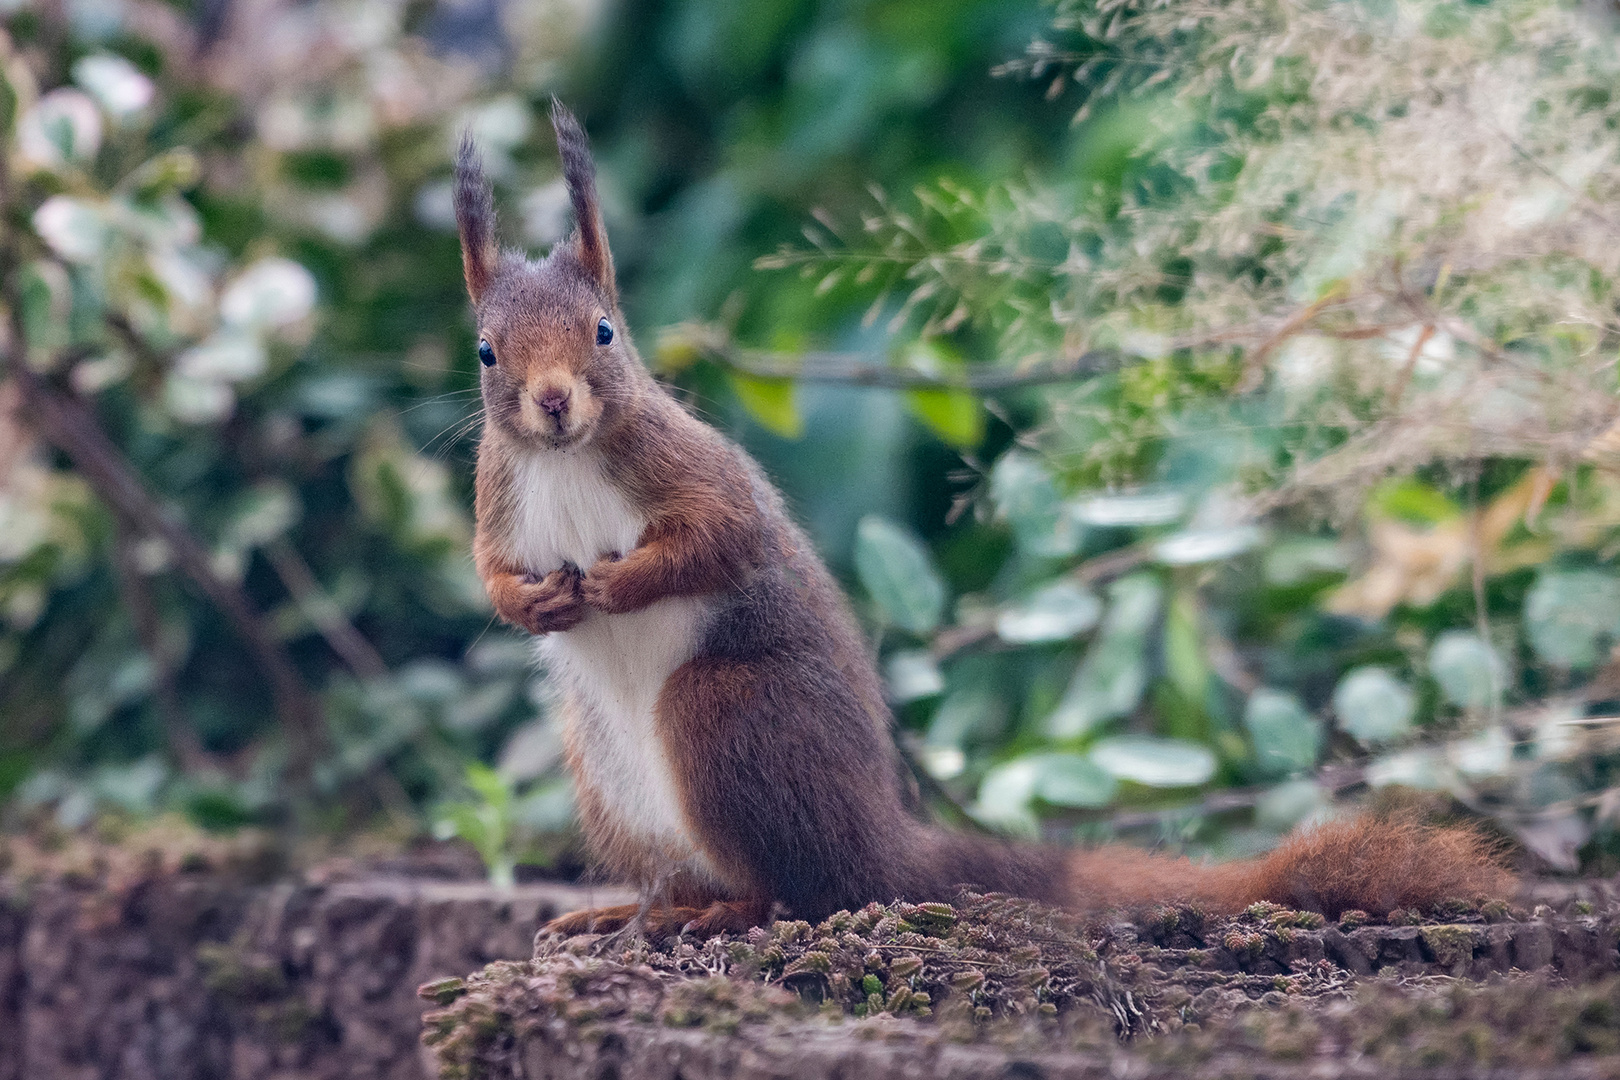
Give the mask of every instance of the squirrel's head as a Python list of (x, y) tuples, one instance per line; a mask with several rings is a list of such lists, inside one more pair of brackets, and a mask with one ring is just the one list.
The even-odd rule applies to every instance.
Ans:
[(470, 135), (463, 137), (456, 164), (455, 203), (466, 281), (477, 321), (486, 420), (527, 443), (559, 449), (587, 442), (611, 417), (631, 387), (639, 366), (618, 310), (613, 264), (602, 219), (586, 135), (574, 116), (554, 100), (551, 115), (577, 228), (538, 263), (517, 252), (500, 250), (496, 239), (493, 195)]

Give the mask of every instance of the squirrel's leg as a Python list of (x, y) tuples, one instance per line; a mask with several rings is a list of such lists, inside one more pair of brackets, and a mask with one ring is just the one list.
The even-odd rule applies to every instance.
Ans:
[(767, 918), (771, 906), (768, 900), (741, 900), (693, 874), (670, 874), (668, 855), (632, 828), (609, 796), (592, 783), (581, 763), (578, 732), (587, 715), (585, 703), (566, 690), (556, 703), (556, 711), (563, 724), (565, 753), (575, 784), (576, 804), (592, 854), (613, 881), (641, 884), (647, 899), (642, 903), (581, 910), (563, 915), (542, 926), (539, 936), (618, 932), (634, 923), (651, 939), (657, 941), (685, 933), (701, 937), (746, 930)]
[[(701, 654), (668, 676), (660, 696), (655, 716), (688, 818), (710, 860), (735, 895), (760, 901), (748, 914), (763, 919), (768, 905), (780, 901), (791, 917), (816, 921), (841, 908), (894, 899), (912, 853), (915, 828), (900, 805), (891, 743), (829, 657), (804, 654), (739, 658)], [(708, 921), (717, 923), (739, 917), (740, 910), (716, 911)]]

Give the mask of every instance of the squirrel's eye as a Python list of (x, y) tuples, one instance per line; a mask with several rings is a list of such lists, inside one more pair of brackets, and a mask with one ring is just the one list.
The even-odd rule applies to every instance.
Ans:
[(612, 342), (614, 333), (612, 326), (605, 317), (600, 319), (597, 326), (596, 343), (600, 346), (608, 345)]
[(478, 355), (482, 364), (487, 367), (493, 366), (497, 361), (492, 348), (486, 340), (480, 339), (478, 347)]

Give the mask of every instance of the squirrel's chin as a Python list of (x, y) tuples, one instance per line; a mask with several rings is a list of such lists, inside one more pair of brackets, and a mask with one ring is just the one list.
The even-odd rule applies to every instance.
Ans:
[(572, 450), (583, 446), (592, 440), (601, 426), (598, 417), (585, 421), (566, 431), (538, 431), (523, 417), (506, 415), (490, 418), (520, 445), (536, 450)]
[(568, 432), (558, 433), (530, 434), (530, 441), (536, 445), (550, 450), (568, 450), (580, 448), (588, 443), (594, 435), (597, 427), (596, 423), (588, 423)]

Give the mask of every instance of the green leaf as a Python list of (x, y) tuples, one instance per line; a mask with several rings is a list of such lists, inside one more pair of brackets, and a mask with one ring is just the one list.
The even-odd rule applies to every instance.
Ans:
[(961, 389), (914, 389), (906, 393), (906, 402), (911, 412), (946, 443), (962, 449), (974, 449), (982, 442), (984, 434), (983, 410), (975, 396)]
[(1468, 738), (1454, 742), (1448, 749), (1453, 764), (1463, 776), (1473, 779), (1502, 775), (1510, 768), (1513, 759), (1514, 739), (1501, 725), (1492, 725)]
[(500, 681), (479, 687), (447, 703), (443, 713), (443, 723), (446, 728), (456, 732), (473, 733), (487, 729), (497, 720), (511, 703), (516, 690), (510, 682)]
[(160, 153), (142, 164), (125, 180), (123, 185), (140, 200), (156, 200), (159, 196), (195, 186), (201, 173), (201, 164), (195, 152), (188, 148), (182, 147)]
[(156, 809), (158, 794), (169, 778), (169, 769), (157, 755), (149, 755), (126, 765), (110, 765), (97, 768), (91, 784), (99, 800), (111, 803), (135, 814), (150, 814)]
[(1035, 835), (1036, 822), (1030, 808), (1035, 798), (1056, 806), (1095, 808), (1109, 805), (1117, 791), (1118, 780), (1083, 754), (1068, 752), (1051, 752), (1025, 755), (996, 765), (986, 773), (971, 811), (974, 817), (985, 824), (1013, 832)]
[(1428, 661), (1430, 673), (1439, 685), (1446, 700), (1455, 705), (1471, 709), (1486, 709), (1499, 699), (1505, 685), (1505, 668), (1495, 650), (1475, 633), (1466, 631), (1450, 631), (1440, 635), (1432, 646)]
[(907, 531), (879, 516), (869, 515), (858, 523), (854, 559), (859, 579), (888, 622), (917, 634), (928, 634), (938, 626), (944, 611), (946, 590), (926, 548)]
[(1600, 642), (1615, 638), (1620, 630), (1620, 579), (1599, 570), (1543, 571), (1526, 597), (1523, 616), (1530, 645), (1541, 659), (1559, 667), (1578, 670), (1591, 667), (1600, 656)]
[(1039, 756), (1040, 768), (1034, 793), (1045, 802), (1060, 806), (1094, 808), (1107, 806), (1113, 799), (1118, 787), (1117, 779), (1084, 754), (1057, 752)]
[(0, 137), (9, 145), (11, 130), (16, 117), (17, 95), (10, 82), (6, 77), (4, 70), (0, 67)]
[(1153, 787), (1188, 787), (1203, 784), (1215, 775), (1216, 757), (1207, 747), (1187, 741), (1136, 735), (1122, 735), (1099, 741), (1090, 751), (1091, 760), (1104, 771), (1118, 779)]
[(572, 784), (567, 778), (561, 778), (549, 783), (538, 786), (515, 803), (513, 810), (514, 820), (535, 831), (542, 832), (559, 832), (568, 828), (574, 816), (575, 804)]
[(501, 751), (498, 770), (511, 784), (536, 779), (561, 762), (564, 751), (561, 734), (556, 723), (543, 716), (519, 727), (508, 737)]
[(1248, 551), (1260, 543), (1263, 538), (1261, 530), (1252, 525), (1221, 528), (1184, 530), (1163, 538), (1154, 545), (1155, 559), (1170, 565), (1191, 565), (1225, 560)]
[(512, 797), (512, 789), (508, 781), (496, 771), (478, 762), (470, 762), (466, 770), (466, 782), (484, 801), (487, 805), (498, 810), (503, 810), (510, 805)]
[(1415, 707), (1413, 693), (1386, 669), (1378, 666), (1364, 666), (1352, 670), (1345, 675), (1334, 691), (1333, 703), (1341, 728), (1363, 743), (1376, 744), (1388, 742), (1400, 737), (1410, 730)]
[(74, 63), (71, 70), (74, 81), (90, 93), (105, 110), (116, 119), (127, 117), (145, 108), (152, 100), (155, 90), (152, 82), (129, 61), (121, 56), (102, 52), (84, 56)]
[(1279, 833), (1284, 833), (1303, 822), (1321, 820), (1330, 812), (1332, 803), (1328, 794), (1316, 781), (1306, 778), (1286, 782), (1278, 785), (1263, 795), (1255, 805), (1255, 823), (1263, 828)]
[(1070, 555), (1079, 549), (1081, 528), (1061, 498), (1054, 480), (1043, 463), (1032, 455), (1014, 450), (1003, 454), (990, 473), (990, 493), (998, 517), (1009, 522), (1021, 548), (1033, 555), (1055, 557)]
[(31, 348), (44, 351), (58, 349), (66, 345), (69, 339), (67, 322), (71, 308), (73, 288), (66, 272), (55, 262), (40, 260), (25, 266), (19, 275), (20, 309), (19, 313), (27, 343)]
[(1374, 489), (1368, 500), (1368, 510), (1375, 515), (1399, 520), (1418, 525), (1432, 525), (1442, 523), (1460, 516), (1461, 510), (1450, 498), (1436, 488), (1412, 478), (1386, 480)]
[(975, 681), (964, 680), (953, 688), (936, 709), (928, 729), (927, 743), (934, 746), (962, 746), (971, 741), (984, 743), (1000, 735), (1007, 719), (1007, 703), (991, 687)]
[(112, 235), (102, 206), (87, 200), (55, 194), (40, 205), (30, 219), (34, 231), (58, 256), (70, 262), (92, 264), (103, 258)]
[(927, 650), (899, 650), (889, 656), (885, 665), (885, 675), (891, 698), (898, 704), (936, 696), (945, 690), (945, 682), (936, 660)]
[(1152, 574), (1135, 574), (1117, 581), (1109, 589), (1109, 610), (1100, 632), (1092, 644), (1058, 706), (1045, 720), (1046, 733), (1055, 740), (1079, 737), (1104, 722), (1129, 714), (1137, 707), (1147, 683), (1146, 640), (1160, 606), (1161, 589)]
[(1040, 762), (1032, 757), (1023, 757), (999, 764), (988, 771), (980, 785), (976, 801), (969, 809), (975, 819), (988, 826), (1033, 837), (1038, 832), (1038, 824), (1029, 809), (1040, 775)]
[(1177, 592), (1168, 608), (1164, 633), (1164, 659), (1167, 676), (1176, 687), (1190, 702), (1203, 702), (1208, 691), (1210, 672), (1202, 646), (1197, 599), (1192, 591), (1184, 589)]
[(1179, 519), (1186, 509), (1186, 498), (1179, 491), (1152, 491), (1090, 496), (1074, 503), (1075, 517), (1083, 524), (1101, 527), (1126, 528), (1169, 524)]
[(280, 479), (271, 479), (255, 485), (236, 500), (222, 539), (232, 547), (243, 550), (259, 547), (282, 537), (302, 516), (296, 490)]
[(1283, 776), (1307, 770), (1315, 765), (1322, 743), (1322, 724), (1291, 694), (1262, 686), (1251, 694), (1245, 708), (1243, 721), (1253, 741), (1256, 762), (1266, 775)]
[(799, 439), (803, 433), (803, 422), (797, 406), (795, 383), (786, 379), (762, 379), (731, 372), (730, 379), (733, 390), (749, 415), (769, 431), (786, 439)]
[(1337, 540), (1317, 538), (1296, 538), (1276, 542), (1266, 551), (1263, 561), (1263, 577), (1268, 584), (1283, 586), (1297, 585), (1314, 579), (1343, 574), (1349, 568), (1349, 560), (1343, 546)]
[(1040, 589), (1019, 604), (1005, 610), (999, 615), (996, 625), (997, 635), (1005, 642), (1018, 644), (1061, 641), (1071, 638), (1088, 630), (1097, 623), (1103, 606), (1093, 591), (1069, 579), (1061, 579)]

